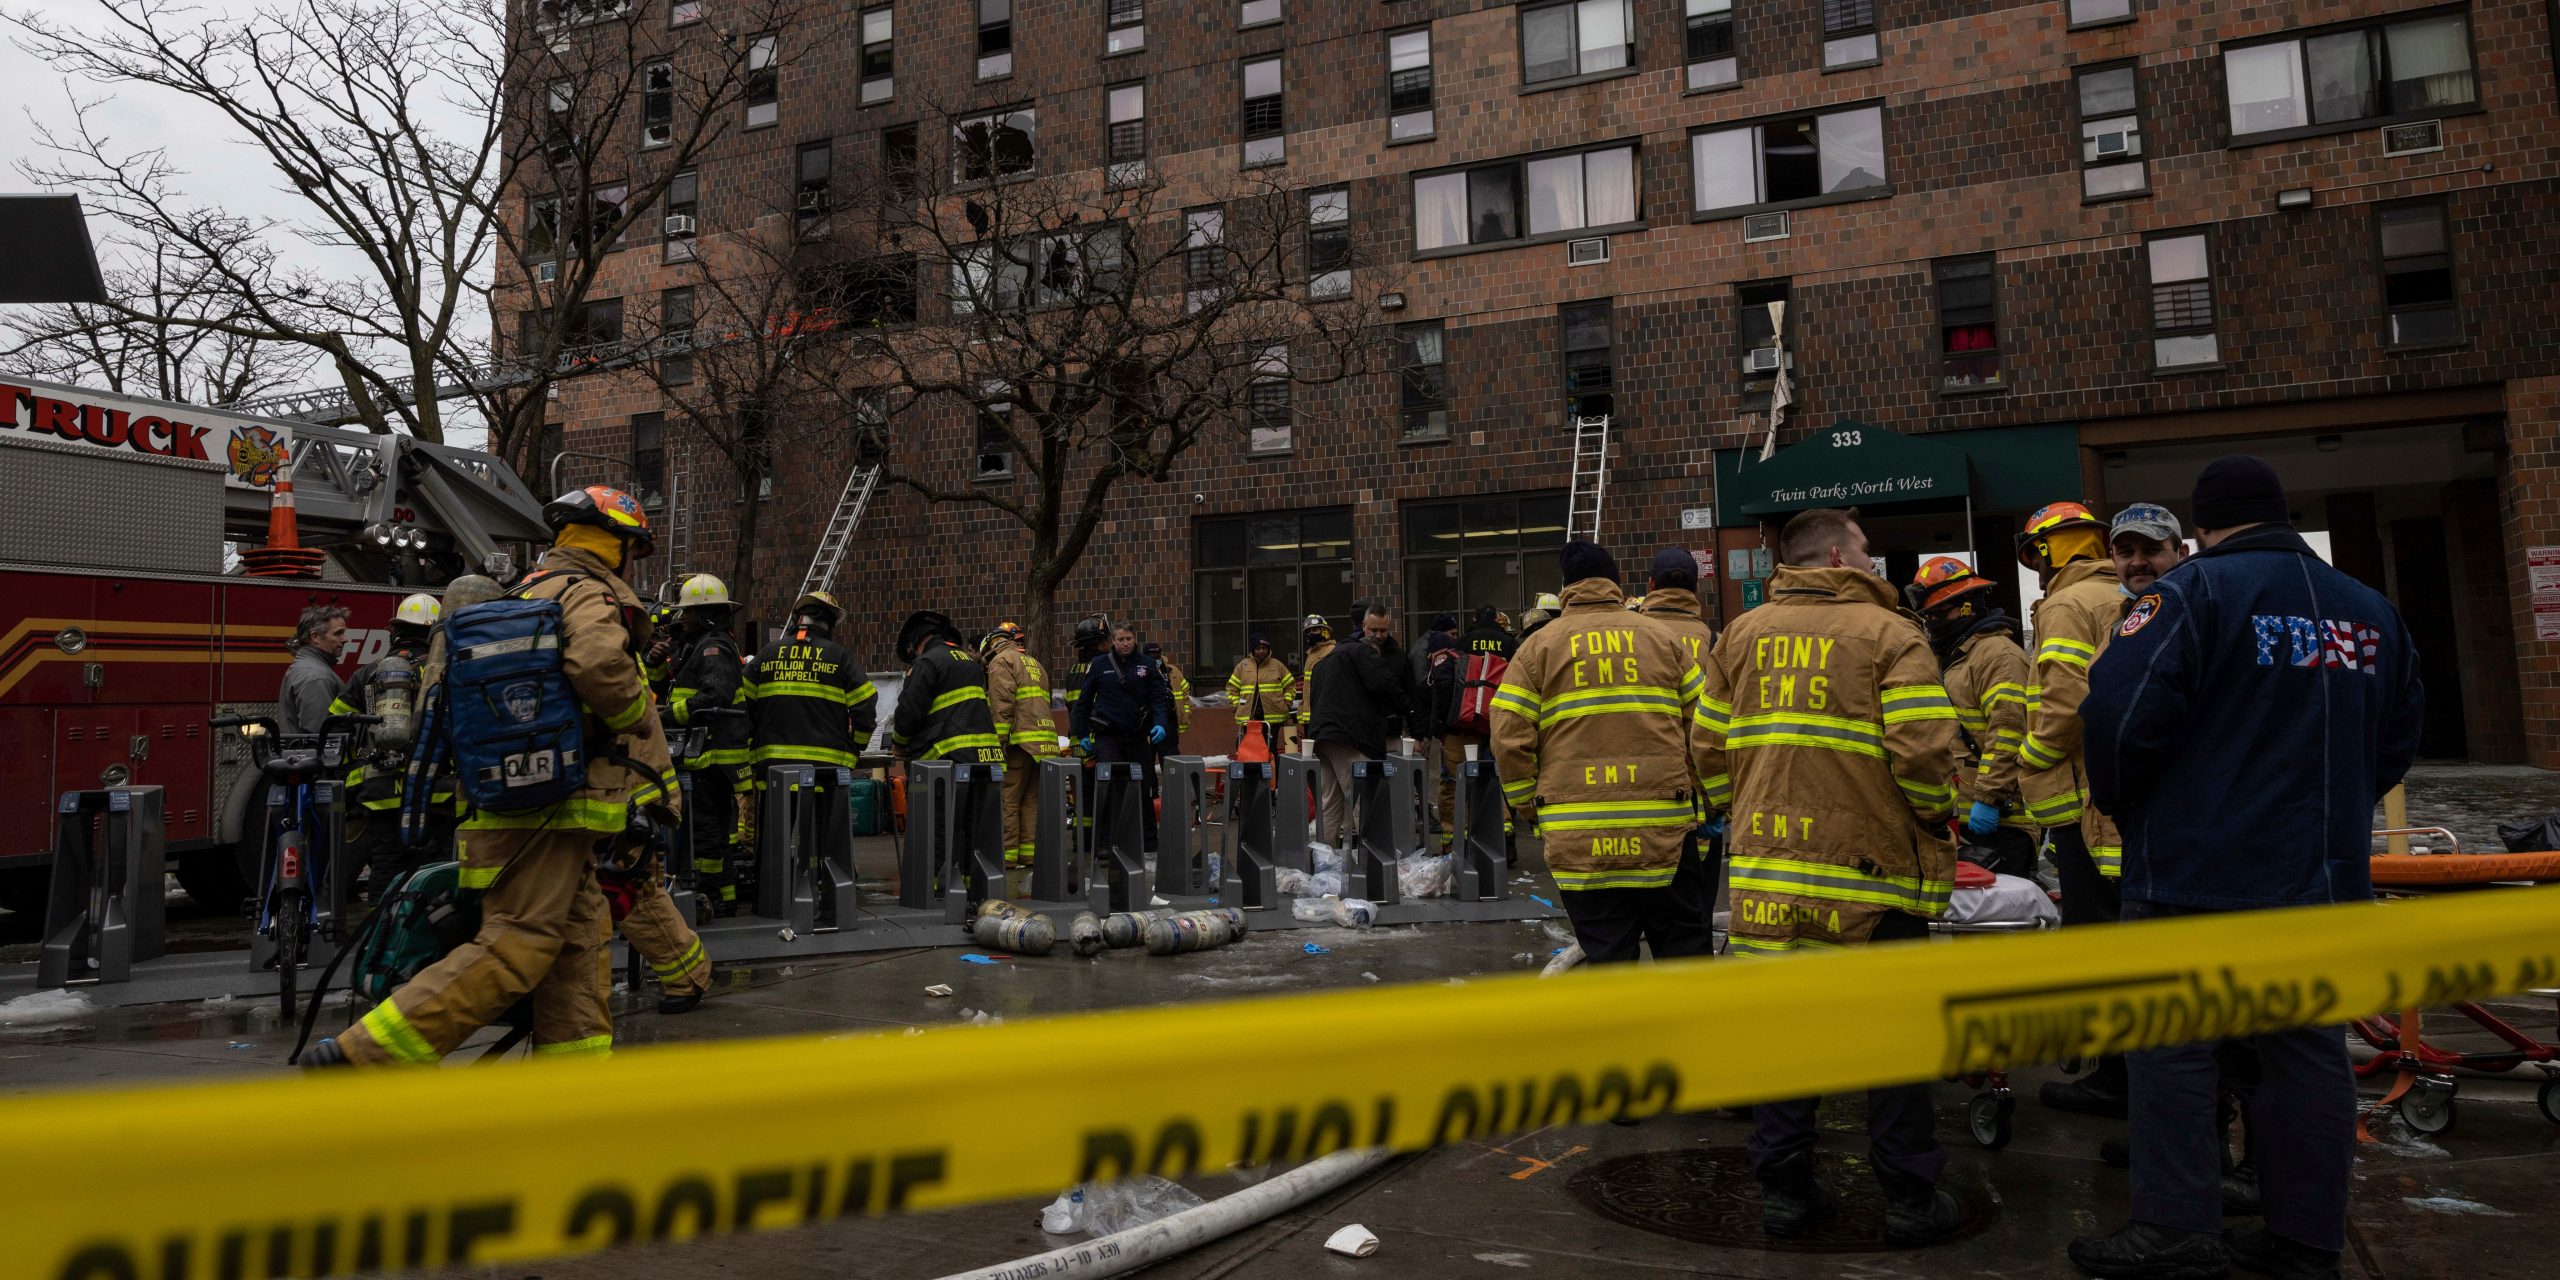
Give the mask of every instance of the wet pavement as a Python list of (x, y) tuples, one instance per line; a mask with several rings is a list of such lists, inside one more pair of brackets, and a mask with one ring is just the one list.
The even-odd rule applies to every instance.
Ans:
[[(1346, 1276), (1692, 1276), (1858, 1280), (2073, 1275), (2061, 1252), (2071, 1235), (2114, 1228), (2124, 1217), (2125, 1176), (2097, 1159), (2098, 1144), (2123, 1124), (2046, 1111), (2032, 1099), (2052, 1070), (2019, 1071), (2015, 1140), (2001, 1152), (1977, 1148), (1964, 1126), (1964, 1087), (1937, 1085), (1941, 1140), (1952, 1154), (1947, 1181), (1968, 1207), (1964, 1237), (1919, 1251), (1884, 1247), (1855, 1101), (1827, 1104), (1822, 1176), (1842, 1193), (1843, 1217), (1821, 1237), (1780, 1247), (1762, 1235), (1744, 1147), (1748, 1123), (1711, 1113), (1653, 1119), (1639, 1126), (1548, 1129), (1401, 1158), (1315, 1203), (1151, 1269), (1147, 1275), (1227, 1280)], [(720, 969), (714, 993), (696, 1012), (668, 1018), (623, 994), (616, 1004), (622, 1046), (793, 1034), (890, 1034), (975, 1021), (1382, 983), (1432, 984), (1537, 968), (1570, 936), (1554, 921), (1262, 932), (1229, 949), (1167, 958), (1128, 952), (967, 963), (960, 948), (934, 948)], [(2498, 1279), (2557, 1275), (2549, 1225), (2560, 1208), (2560, 1128), (2536, 1111), (2537, 1067), (2462, 1079), (2453, 1129), (2421, 1136), (2392, 1116), (2360, 1151), (2345, 1276)], [(291, 1040), (263, 986), (246, 980), (236, 998), (108, 1010), (58, 991), (0, 1005), (0, 1095), (65, 1087), (205, 1080), (281, 1072)], [(650, 1280), (727, 1273), (775, 1278), (931, 1277), (1039, 1253), (1068, 1242), (1038, 1230), (1040, 1202), (1028, 1201), (468, 1273), (547, 1280)], [(2410, 820), (2493, 842), (2496, 823), (2560, 805), (2554, 774), (2431, 765), (2414, 781)], [(1000, 1125), (1005, 1107), (1073, 1105), (1073, 1063), (1023, 1063), (1017, 1088), (981, 1118)], [(1377, 1256), (1356, 1261), (1323, 1252), (1324, 1237), (1355, 1221), (1383, 1239)], [(2527, 1033), (2555, 1037), (2552, 999), (2491, 1002)], [(2488, 1049), (2495, 1041), (2444, 1012), (2430, 1017), (2429, 1034), (2446, 1047)], [(1244, 1184), (1225, 1173), (1189, 1180), (1209, 1198)], [(689, 1124), (680, 1104), (662, 1118)]]

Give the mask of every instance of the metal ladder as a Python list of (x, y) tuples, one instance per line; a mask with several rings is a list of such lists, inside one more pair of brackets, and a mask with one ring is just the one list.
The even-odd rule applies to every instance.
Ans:
[(858, 463), (849, 475), (838, 502), (818, 546), (800, 591), (801, 595), (828, 589), (836, 575), (858, 524), (876, 488), (881, 472), (880, 463)]
[(1608, 448), (1611, 416), (1602, 415), (1595, 417), (1575, 416), (1566, 530), (1566, 541), (1586, 540), (1597, 543), (1607, 480)]

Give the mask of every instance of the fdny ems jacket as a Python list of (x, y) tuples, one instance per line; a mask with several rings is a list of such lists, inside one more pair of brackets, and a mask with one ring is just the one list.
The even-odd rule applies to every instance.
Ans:
[[(736, 707), (743, 689), (744, 673), (735, 641), (725, 630), (714, 627), (693, 638), (673, 661), (668, 707), (675, 724), (691, 727), (699, 710)], [(719, 717), (711, 723), (707, 749), (692, 762), (693, 769), (725, 768), (734, 770), (750, 763), (751, 733), (748, 723), (736, 717)]]
[(1693, 661), (1704, 667), (1714, 643), (1714, 630), (1704, 621), (1702, 605), (1695, 591), (1678, 588), (1661, 588), (1648, 592), (1640, 614), (1663, 625), (1682, 640), (1685, 650)]
[(848, 647), (813, 634), (781, 638), (759, 653), (744, 673), (743, 696), (751, 717), (752, 746), (749, 757), (760, 780), (767, 763), (805, 763), (856, 767), (859, 752), (876, 730), (877, 691)]
[[(521, 599), (557, 599), (562, 611), (562, 669), (589, 714), (586, 784), (569, 798), (537, 811), (500, 814), (474, 810), (460, 824), (466, 843), (478, 832), (497, 830), (578, 831), (618, 835), (626, 829), (632, 804), (649, 805), (677, 815), (681, 802), (663, 728), (652, 709), (637, 655), (647, 629), (644, 603), (630, 587), (591, 552), (554, 546), (518, 592)], [(495, 881), (500, 865), (478, 865), (467, 857), (460, 876), (464, 888), (484, 888)]]
[(1302, 729), (1312, 724), (1314, 714), (1316, 673), (1323, 660), (1331, 655), (1337, 643), (1329, 637), (1309, 646), (1302, 659), (1300, 689), (1301, 698), (1299, 720)]
[(1282, 724), (1290, 719), (1290, 704), (1298, 690), (1298, 682), (1287, 666), (1276, 658), (1257, 660), (1249, 655), (1237, 663), (1225, 687), (1239, 724), (1254, 720)]
[(1707, 768), (1708, 803), (1728, 813), (1732, 944), (1742, 950), (1766, 953), (1864, 943), (1883, 914), (1895, 910), (1926, 918), (1943, 914), (1953, 887), (1955, 848), (1945, 823), (1951, 804), (1959, 725), (1924, 632), (1915, 619), (1897, 610), (1891, 586), (1864, 569), (1784, 567), (1772, 579), (1769, 603), (1737, 619), (1712, 652), (1701, 702), (1713, 749)]
[(1035, 757), (1055, 754), (1056, 734), (1045, 668), (1009, 638), (998, 638), (986, 663), (986, 681), (993, 731), (1000, 745), (1017, 748)]
[(1969, 741), (1969, 753), (1960, 760), (1956, 781), (1957, 797), (1964, 807), (1979, 801), (2003, 810), (2002, 825), (2032, 829), (2036, 825), (2025, 816), (2018, 802), (2019, 781), (2016, 754), (2025, 739), (2030, 668), (2018, 638), (2017, 622), (2001, 611), (1986, 616), (1960, 641), (1942, 673), (1942, 682)]
[(1491, 701), (1491, 745), (1508, 804), (1534, 817), (1556, 885), (1568, 891), (1670, 886), (1698, 818), (1697, 799), (1710, 748), (1700, 672), (1676, 636), (1626, 613), (1619, 585), (1595, 576), (1566, 586), (1563, 615), (1521, 643)]
[(945, 638), (927, 642), (906, 675), (892, 719), (892, 747), (903, 757), (915, 761), (950, 760), (967, 763), (1000, 764), (1003, 751), (992, 720), (983, 667), (975, 656)]
[(2424, 700), (2415, 651), (2401, 618), (2388, 599), (2320, 561), (2295, 530), (2273, 525), (2236, 534), (2161, 577), (2130, 609), (2091, 675), (2083, 714), (2092, 797), (2124, 827), (2123, 895), (2128, 899), (2225, 911), (2370, 898), (2369, 853), (2373, 805), (2409, 769), (2421, 734)]
[[(2058, 569), (2034, 611), (2035, 652), (2033, 656), (2028, 733), (2016, 756), (2023, 775), (2021, 787), (2029, 818), (2046, 828), (2077, 824), (2086, 798), (2079, 705), (2087, 686), (2087, 672), (2106, 633), (2116, 624), (2121, 598), (2116, 571), (2107, 561), (2081, 559)], [(2101, 861), (2098, 869), (2110, 878), (2119, 872), (2115, 863)]]
[(1073, 736), (1143, 743), (1151, 726), (1161, 726), (1169, 737), (1176, 731), (1168, 687), (1156, 663), (1139, 653), (1123, 658), (1106, 648), (1088, 663), (1071, 710)]

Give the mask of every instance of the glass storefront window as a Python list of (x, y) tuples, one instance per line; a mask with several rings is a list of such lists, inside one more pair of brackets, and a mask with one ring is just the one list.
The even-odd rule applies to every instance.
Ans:
[(1275, 655), (1294, 664), (1298, 657), (1303, 618), (1319, 613), (1332, 621), (1338, 634), (1352, 624), (1351, 512), (1347, 508), (1259, 513), (1203, 519), (1195, 526), (1195, 638), (1189, 659), (1195, 687), (1206, 693), (1205, 679), (1222, 688), (1225, 675), (1247, 651), (1248, 637), (1257, 630), (1270, 636)]
[(1410, 643), (1425, 632), (1433, 615), (1445, 611), (1458, 616), (1463, 628), (1473, 610), (1488, 603), (1511, 616), (1515, 625), (1539, 593), (1556, 591), (1560, 587), (1556, 553), (1564, 540), (1565, 493), (1544, 492), (1518, 495), (1496, 495), (1443, 502), (1409, 503), (1403, 508), (1404, 614), (1401, 634)]

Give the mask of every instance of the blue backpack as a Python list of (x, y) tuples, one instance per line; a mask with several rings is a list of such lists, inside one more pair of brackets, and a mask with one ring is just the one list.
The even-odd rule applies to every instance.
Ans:
[(508, 598), (467, 606), (446, 619), (447, 666), (441, 692), (442, 729), (450, 752), (449, 770), (461, 794), (478, 810), (501, 814), (533, 812), (567, 799), (583, 787), (586, 777), (585, 710), (563, 667), (563, 613), (558, 601)]

